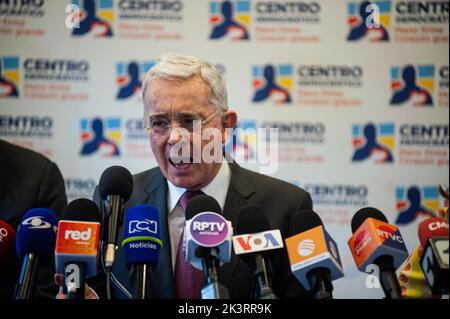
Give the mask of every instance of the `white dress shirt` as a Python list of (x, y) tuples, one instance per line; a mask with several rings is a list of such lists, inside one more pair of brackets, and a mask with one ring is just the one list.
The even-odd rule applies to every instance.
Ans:
[[(186, 189), (174, 186), (169, 180), (168, 182), (168, 195), (167, 199), (168, 217), (168, 223), (170, 238), (172, 262), (173, 271), (175, 269), (176, 257), (179, 243), (184, 227), (185, 221), (185, 217), (184, 213), (179, 205), (179, 200), (186, 191)], [(231, 172), (227, 161), (223, 159), (221, 167), (218, 173), (212, 181), (205, 187), (201, 189), (205, 194), (216, 199), (222, 209), (223, 210), (231, 178)]]

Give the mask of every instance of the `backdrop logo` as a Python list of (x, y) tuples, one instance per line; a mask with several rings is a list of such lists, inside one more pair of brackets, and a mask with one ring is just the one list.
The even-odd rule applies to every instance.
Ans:
[(269, 99), (277, 104), (284, 104), (291, 103), (291, 94), (293, 86), (293, 67), (289, 64), (281, 64), (276, 66), (269, 64), (262, 66), (253, 66), (252, 72), (253, 80), (253, 87), (254, 91), (253, 102), (261, 102)]
[(144, 74), (155, 64), (149, 61), (140, 63), (133, 61), (128, 63), (122, 62), (117, 63), (116, 68), (116, 82), (118, 86), (117, 99), (122, 100), (132, 97), (136, 94), (141, 92), (142, 79)]
[(210, 1), (209, 11), (210, 15), (210, 24), (212, 28), (210, 39), (219, 39), (225, 37), (229, 37), (234, 40), (246, 40), (250, 39), (248, 30), (251, 23), (250, 13), (251, 11), (251, 4), (250, 0), (217, 1)]
[(2, 0), (0, 3), (0, 16), (5, 16), (28, 17), (40, 17), (44, 16), (45, 12), (44, 8), (45, 0), (32, 0), (34, 1), (24, 0), (20, 1), (14, 0), (8, 1), (10, 0)]
[(422, 124), (410, 123), (408, 124), (404, 124), (400, 126), (400, 145), (402, 146), (433, 147), (441, 147), (448, 150), (449, 142), (449, 124)]
[(257, 141), (257, 125), (255, 121), (240, 121), (233, 131), (233, 134), (224, 147), (227, 153), (233, 154), (235, 159), (240, 162), (244, 162), (256, 159)]
[(0, 115), (0, 136), (7, 138), (34, 138), (47, 139), (52, 137), (53, 135), (54, 122), (52, 118), (48, 116), (44, 116), (40, 117), (36, 116), (4, 115)]
[(441, 67), (439, 71), (439, 87), (442, 89), (449, 89), (449, 66), (447, 65), (442, 67)]
[(373, 42), (389, 41), (389, 31), (391, 23), (391, 1), (377, 1), (375, 2), (365, 1), (363, 2), (352, 2), (348, 4), (348, 23), (350, 30), (347, 40), (352, 41), (357, 41), (367, 37)]
[(395, 140), (394, 135), (395, 128), (393, 123), (383, 123), (376, 125), (370, 122), (369, 124), (363, 125), (358, 124), (353, 126), (352, 132), (354, 153), (352, 160), (354, 162), (359, 162), (364, 161), (370, 158), (374, 160), (377, 163), (390, 163), (394, 161), (392, 153), (394, 149)]
[(183, 20), (183, 15), (184, 5), (183, 1), (177, 0), (160, 0), (156, 1), (140, 0), (122, 0), (118, 2), (119, 15), (120, 19), (135, 20), (162, 21), (177, 22)]
[(318, 206), (341, 207), (351, 206), (352, 207), (362, 207), (368, 205), (368, 198), (369, 190), (366, 185), (335, 184), (314, 183), (308, 183), (303, 186), (304, 189), (310, 193), (313, 199), (314, 203)]
[(119, 145), (121, 141), (121, 122), (120, 118), (109, 118), (105, 119), (97, 118), (92, 119), (82, 119), (80, 123), (81, 125), (81, 136), (82, 148), (80, 152), (82, 156), (90, 155), (99, 152), (104, 157), (111, 157), (120, 155)]
[(402, 25), (439, 24), (444, 24), (448, 25), (449, 21), (449, 1), (397, 1), (395, 7), (397, 16), (396, 17), (396, 22), (398, 25)]
[(110, 37), (113, 35), (112, 28), (114, 17), (113, 0), (72, 0), (72, 4), (80, 8), (80, 11), (74, 11), (82, 16), (76, 17), (72, 17), (79, 22), (78, 28), (72, 28), (72, 36), (81, 36), (92, 32), (97, 37)]
[(432, 96), (434, 92), (435, 72), (435, 65), (419, 65), (415, 67), (412, 65), (408, 65), (404, 67), (391, 67), (391, 81), (392, 97), (390, 103), (392, 105), (400, 105), (409, 102), (416, 106), (426, 106), (430, 107), (433, 106), (433, 100)]
[(398, 216), (396, 220), (396, 225), (404, 225), (409, 224), (416, 220), (420, 216), (425, 216), (430, 217), (435, 216), (439, 209), (439, 192), (437, 186), (419, 186), (415, 185), (408, 188), (404, 187), (397, 187), (396, 191), (397, 205), (397, 210)]
[(18, 97), (19, 95), (18, 87), (20, 78), (19, 65), (19, 57), (15, 56), (6, 56), (0, 58), (0, 98), (9, 97)]
[(50, 59), (43, 58), (27, 58), (23, 64), (25, 81), (44, 81), (52, 83), (54, 82), (85, 82), (89, 80), (89, 72), (90, 66), (87, 60)]
[(285, 25), (290, 24), (316, 24), (320, 23), (321, 19), (320, 15), (321, 11), (321, 7), (319, 3), (315, 2), (297, 1), (255, 1), (255, 21), (261, 23), (281, 24)]
[(325, 124), (319, 122), (315, 123), (301, 122), (292, 122), (266, 121), (261, 124), (261, 128), (276, 128), (278, 132), (279, 143), (309, 144), (314, 145), (323, 145), (326, 139), (325, 138), (326, 128)]
[(78, 177), (69, 177), (65, 179), (65, 185), (67, 197), (69, 202), (75, 199), (82, 198), (91, 198), (97, 183), (94, 179), (90, 178), (85, 179)]

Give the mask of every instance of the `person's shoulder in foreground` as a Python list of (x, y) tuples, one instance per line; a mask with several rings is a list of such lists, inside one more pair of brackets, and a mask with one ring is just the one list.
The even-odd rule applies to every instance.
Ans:
[[(43, 155), (28, 149), (0, 140), (0, 219), (17, 229), (24, 214), (31, 208), (47, 208), (52, 210), (60, 217), (67, 203), (64, 181), (60, 171), (56, 164)], [(18, 279), (20, 268), (17, 260), (6, 266), (12, 269), (0, 275), (0, 298), (11, 298), (14, 287)], [(38, 269), (37, 298), (53, 298), (57, 290), (52, 278), (54, 270), (48, 268)]]

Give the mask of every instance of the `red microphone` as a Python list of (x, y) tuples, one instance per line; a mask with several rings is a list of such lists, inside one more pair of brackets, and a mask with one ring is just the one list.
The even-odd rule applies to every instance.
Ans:
[(421, 266), (427, 282), (430, 287), (432, 292), (437, 295), (449, 293), (449, 223), (443, 218), (432, 217), (425, 220), (419, 224), (419, 237), (423, 251), (420, 261)]
[(16, 233), (14, 229), (7, 223), (1, 220), (0, 221), (0, 264), (4, 265), (9, 262), (12, 257), (15, 258), (15, 245)]

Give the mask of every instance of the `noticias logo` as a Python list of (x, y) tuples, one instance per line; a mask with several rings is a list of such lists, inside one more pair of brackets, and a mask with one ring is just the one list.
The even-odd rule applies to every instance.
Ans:
[(144, 231), (155, 234), (157, 233), (157, 223), (158, 222), (146, 219), (144, 220), (136, 220), (130, 221), (129, 226), (129, 234), (131, 234)]
[(297, 249), (299, 254), (304, 257), (306, 257), (312, 254), (314, 251), (316, 247), (316, 246), (313, 240), (309, 239), (305, 239), (307, 240), (304, 240), (299, 244)]

